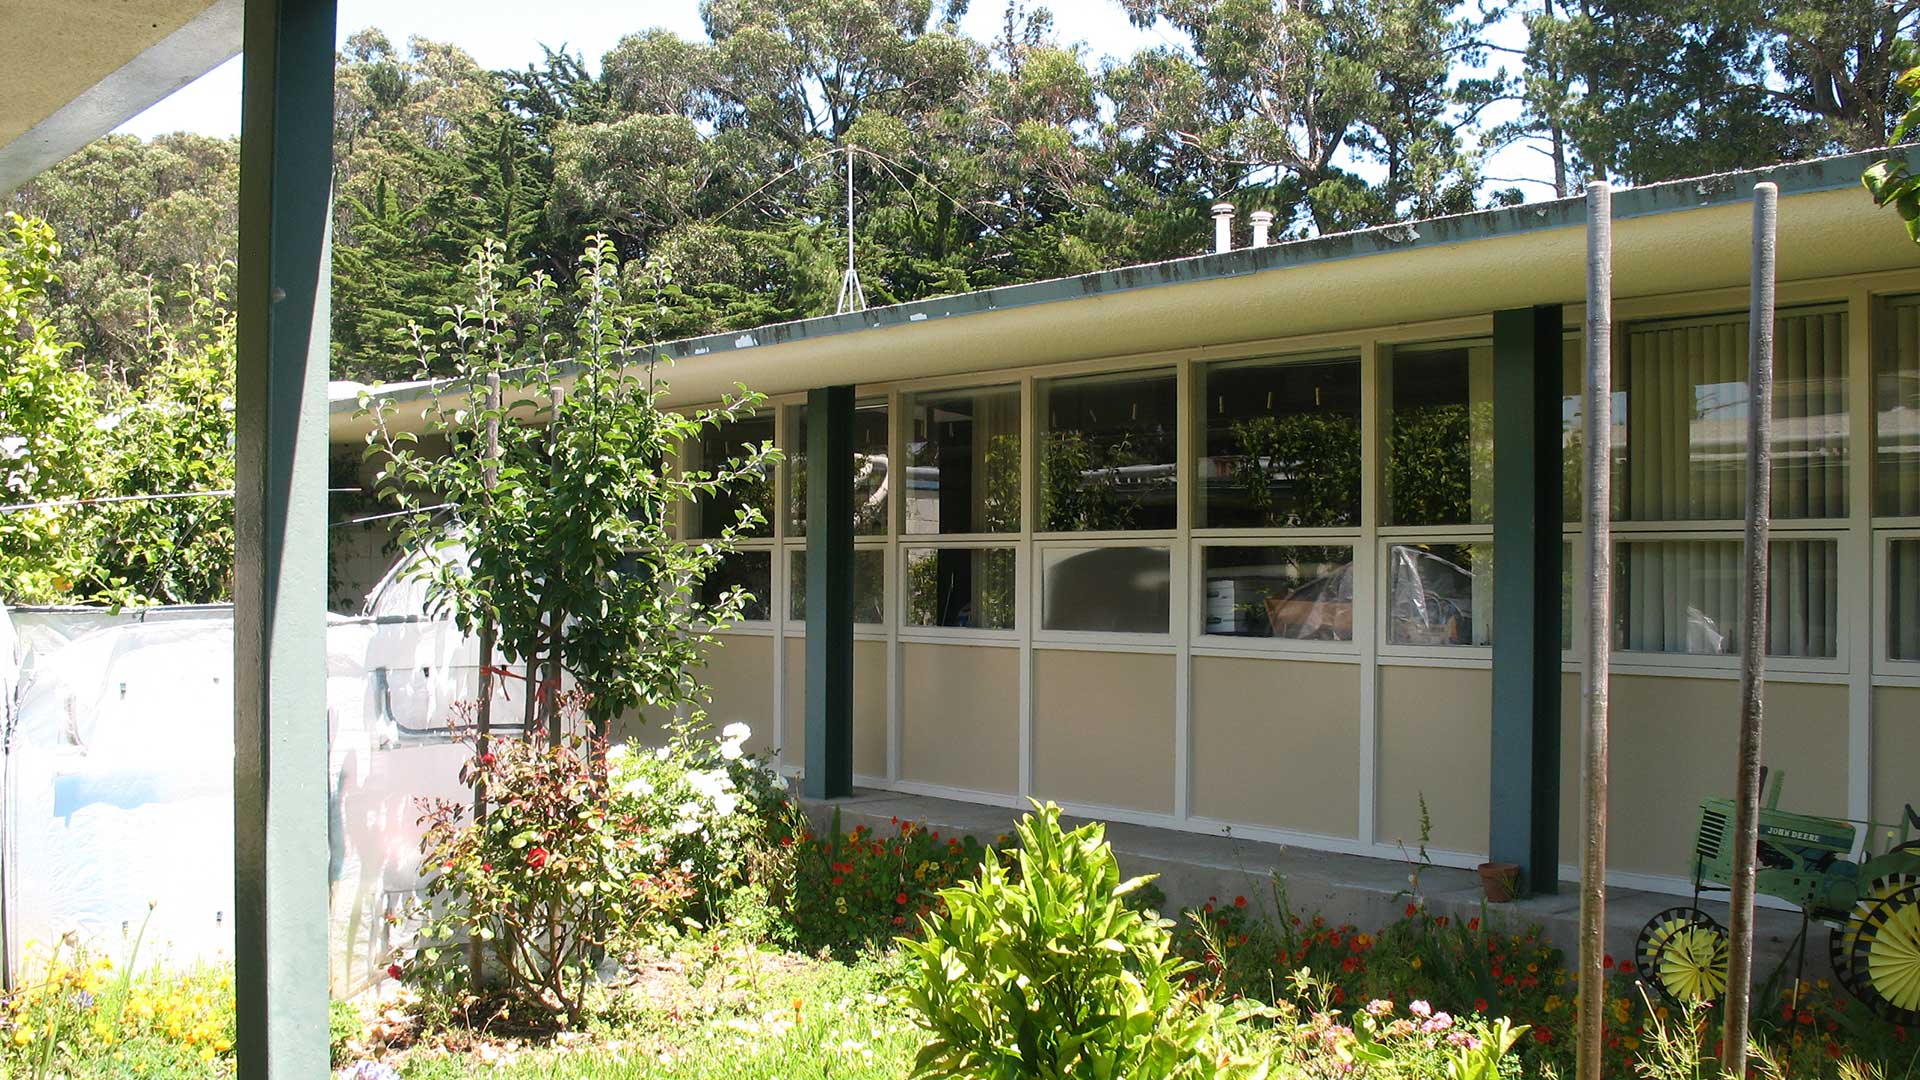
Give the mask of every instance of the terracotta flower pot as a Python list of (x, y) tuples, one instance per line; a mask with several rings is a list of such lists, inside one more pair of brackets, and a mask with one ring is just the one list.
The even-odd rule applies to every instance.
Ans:
[(1479, 865), (1477, 869), (1487, 901), (1495, 903), (1510, 903), (1515, 897), (1520, 868), (1517, 864), (1502, 862), (1487, 862)]

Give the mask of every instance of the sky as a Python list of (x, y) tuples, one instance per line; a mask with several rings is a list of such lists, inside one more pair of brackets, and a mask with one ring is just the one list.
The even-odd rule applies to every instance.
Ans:
[[(377, 26), (398, 46), (414, 35), (457, 44), (488, 69), (515, 69), (540, 60), (543, 44), (581, 54), (596, 72), (601, 58), (625, 35), (657, 26), (690, 38), (705, 37), (697, 0), (642, 0), (638, 3), (609, 0), (543, 0), (537, 18), (529, 18), (526, 0), (339, 0), (340, 39), (369, 26)], [(241, 91), (240, 60), (237, 56), (115, 130), (146, 138), (179, 130), (222, 137), (238, 135)], [(1055, 32), (1063, 43), (1082, 43), (1091, 57), (1127, 57), (1143, 47), (1174, 43), (1174, 34), (1161, 28), (1138, 29), (1129, 23), (1118, 0), (1046, 0), (1055, 17)], [(1524, 148), (1512, 148), (1486, 162), (1486, 176), (1542, 179), (1546, 171), (1544, 158)], [(973, 0), (962, 26), (972, 37), (988, 41), (999, 31), (1004, 9), (1000, 0)], [(1525, 189), (1530, 200), (1546, 193), (1535, 183)], [(1504, 118), (1488, 113), (1482, 119), (1490, 124)]]

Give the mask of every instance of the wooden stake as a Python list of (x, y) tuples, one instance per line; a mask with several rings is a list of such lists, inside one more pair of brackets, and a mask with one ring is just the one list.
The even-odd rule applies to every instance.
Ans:
[(1598, 180), (1587, 187), (1588, 260), (1585, 332), (1586, 376), (1584, 409), (1585, 531), (1587, 550), (1588, 629), (1582, 738), (1583, 840), (1577, 981), (1579, 1000), (1576, 1076), (1579, 1080), (1601, 1080), (1603, 1042), (1605, 891), (1608, 795), (1608, 686), (1610, 665), (1612, 560), (1610, 529), (1610, 479), (1612, 434), (1611, 341), (1611, 187)]
[(1777, 186), (1761, 182), (1754, 187), (1752, 275), (1748, 340), (1749, 382), (1744, 596), (1741, 650), (1741, 708), (1737, 761), (1735, 839), (1731, 893), (1729, 966), (1723, 1042), (1723, 1070), (1732, 1077), (1746, 1076), (1754, 936), (1754, 903), (1762, 758), (1762, 736), (1769, 573), (1771, 419), (1773, 392)]

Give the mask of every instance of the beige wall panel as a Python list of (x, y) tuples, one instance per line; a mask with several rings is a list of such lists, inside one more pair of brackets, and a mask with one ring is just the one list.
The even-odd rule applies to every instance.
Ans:
[[(1611, 680), (1609, 866), (1620, 871), (1687, 877), (1691, 857), (1703, 797), (1733, 793), (1739, 692), (1736, 680), (1633, 675)], [(1842, 686), (1769, 681), (1766, 686), (1765, 765), (1786, 771), (1782, 809), (1843, 817), (1846, 810), (1847, 689)], [(1562, 778), (1564, 787), (1578, 787), (1577, 757), (1573, 770)], [(1578, 851), (1569, 848), (1562, 861), (1578, 861)]]
[[(1875, 821), (1896, 826), (1902, 820), (1904, 807), (1910, 803), (1920, 810), (1920, 687), (1879, 687), (1874, 690), (1873, 707), (1872, 767), (1873, 817)], [(1882, 846), (1884, 841), (1876, 837), (1876, 846)]]
[[(882, 641), (856, 639), (854, 645), (854, 773), (869, 777), (886, 776), (888, 726), (886, 661), (887, 645)], [(786, 738), (781, 760), (795, 766), (804, 766), (806, 718), (805, 707), (805, 638), (790, 638), (785, 641), (786, 672), (784, 685)]]
[(753, 753), (767, 753), (773, 749), (773, 639), (765, 636), (727, 635), (719, 638), (708, 654), (708, 662), (700, 677), (710, 689), (713, 700), (707, 706), (708, 721), (716, 733), (728, 724), (739, 722), (749, 725), (752, 733), (744, 748)]
[(1442, 849), (1483, 853), (1487, 847), (1490, 793), (1491, 675), (1489, 668), (1384, 667), (1379, 670), (1377, 757), (1377, 836), (1384, 842), (1403, 841), (1411, 851), (1420, 839), (1420, 799), (1424, 795), (1432, 825), (1431, 844)]
[(1014, 795), (1019, 789), (1019, 650), (999, 647), (906, 643), (902, 644), (903, 705), (901, 779), (968, 790)]
[(1349, 838), (1357, 837), (1358, 821), (1360, 667), (1349, 664), (1304, 662), (1259, 658), (1195, 657), (1192, 662), (1192, 811), (1198, 815), (1240, 824), (1258, 824)]
[(1162, 813), (1172, 813), (1174, 778), (1174, 659), (1171, 655), (1035, 649), (1034, 784), (1036, 797)]

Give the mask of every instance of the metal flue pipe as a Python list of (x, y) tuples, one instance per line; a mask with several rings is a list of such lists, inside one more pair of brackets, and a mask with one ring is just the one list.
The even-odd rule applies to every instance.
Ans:
[(1271, 225), (1274, 217), (1273, 212), (1266, 210), (1256, 210), (1251, 213), (1250, 218), (1252, 229), (1251, 246), (1257, 248), (1269, 246)]
[(1210, 207), (1214, 223), (1214, 253), (1224, 253), (1232, 250), (1232, 228), (1235, 208), (1231, 202), (1219, 202)]
[(1741, 649), (1740, 714), (1736, 785), (1735, 836), (1731, 890), (1729, 965), (1723, 1041), (1723, 1068), (1730, 1077), (1746, 1076), (1754, 938), (1754, 902), (1761, 785), (1765, 639), (1768, 622), (1771, 424), (1773, 392), (1777, 186), (1759, 182), (1753, 192), (1752, 273), (1748, 335), (1749, 385), (1746, 478), (1747, 497), (1744, 554), (1745, 568)]
[(1588, 619), (1582, 735), (1583, 842), (1577, 978), (1579, 997), (1576, 1073), (1577, 1080), (1601, 1080), (1603, 1039), (1605, 891), (1608, 781), (1608, 685), (1610, 664), (1612, 567), (1610, 531), (1610, 481), (1612, 425), (1611, 350), (1611, 186), (1598, 180), (1587, 187), (1588, 260), (1585, 329), (1584, 451)]

